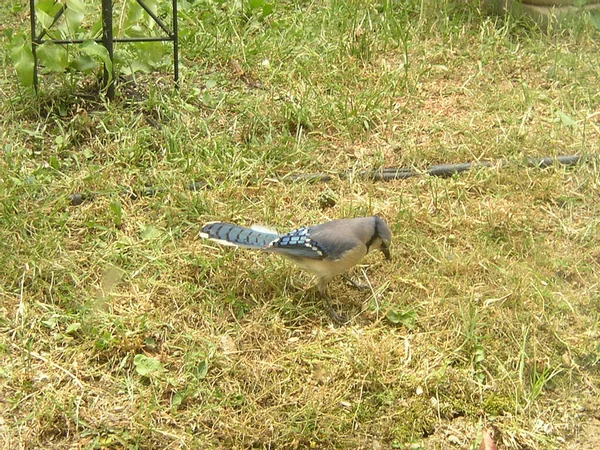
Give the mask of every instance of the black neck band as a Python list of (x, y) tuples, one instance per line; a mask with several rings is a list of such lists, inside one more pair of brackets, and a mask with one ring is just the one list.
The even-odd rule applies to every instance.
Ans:
[(374, 242), (379, 236), (378, 228), (377, 219), (375, 218), (374, 234), (372, 236), (366, 244), (367, 250), (367, 252), (369, 252), (371, 246)]

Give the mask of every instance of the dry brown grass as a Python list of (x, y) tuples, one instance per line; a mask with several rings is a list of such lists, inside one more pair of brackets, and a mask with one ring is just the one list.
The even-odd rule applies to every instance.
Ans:
[[(494, 22), (469, 7), (434, 1), (436, 8), (381, 11), (377, 3), (311, 5), (302, 12), (282, 1), (273, 20), (229, 23), (238, 12), (216, 8), (214, 21), (201, 29), (215, 44), (198, 50), (192, 34), (184, 36), (185, 77), (180, 95), (170, 93), (168, 76), (140, 76), (144, 100), (132, 106), (92, 104), (74, 100), (49, 81), (40, 101), (20, 90), (8, 65), (0, 89), (8, 94), (3, 119), (0, 197), (2, 201), (0, 292), (0, 433), (5, 448), (477, 448), (483, 427), (491, 428), (499, 449), (596, 448), (599, 399), (600, 178), (595, 164), (539, 170), (518, 164), (524, 157), (597, 153), (600, 140), (597, 32), (589, 24), (549, 36), (520, 24)], [(368, 278), (372, 292), (356, 292), (341, 282), (330, 287), (338, 307), (354, 319), (344, 328), (330, 323), (308, 277), (282, 260), (259, 253), (221, 248), (195, 238), (203, 221), (219, 219), (272, 225), (282, 230), (335, 218), (379, 213), (394, 229), (393, 263), (371, 254), (354, 275)], [(477, 170), (446, 179), (426, 177), (377, 184), (352, 176), (327, 183), (280, 182), (285, 174), (412, 166), (422, 170), (432, 164), (497, 159), (515, 161), (512, 166)], [(388, 26), (392, 19), (408, 26), (408, 71), (403, 46)], [(241, 61), (247, 76), (262, 80), (263, 89), (253, 89), (231, 67), (232, 56)], [(162, 188), (153, 197), (123, 195), (124, 188), (141, 191), (148, 185)], [(83, 191), (88, 197), (79, 207), (69, 204), (68, 194)], [(200, 9), (185, 12), (184, 26), (197, 26)], [(26, 19), (25, 14), (10, 10), (2, 20)], [(192, 179), (206, 184), (195, 192), (187, 188)], [(203, 89), (207, 79), (218, 80), (214, 89)], [(145, 373), (142, 361), (157, 366)], [(62, 101), (68, 114), (57, 114)], [(560, 112), (577, 123), (561, 120)]]

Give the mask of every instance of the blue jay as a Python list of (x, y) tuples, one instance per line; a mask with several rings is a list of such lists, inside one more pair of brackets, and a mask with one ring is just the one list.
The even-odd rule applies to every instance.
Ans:
[(326, 285), (333, 277), (343, 274), (360, 262), (363, 257), (372, 250), (381, 250), (387, 259), (391, 259), (389, 248), (392, 238), (391, 231), (385, 221), (377, 216), (349, 219), (340, 219), (313, 226), (299, 228), (283, 235), (263, 228), (248, 228), (224, 222), (212, 222), (205, 224), (198, 236), (229, 246), (251, 248), (282, 255), (301, 268), (310, 272), (318, 277), (317, 288), (326, 303), (327, 310), (335, 321), (342, 323), (348, 321), (332, 309), (326, 291)]

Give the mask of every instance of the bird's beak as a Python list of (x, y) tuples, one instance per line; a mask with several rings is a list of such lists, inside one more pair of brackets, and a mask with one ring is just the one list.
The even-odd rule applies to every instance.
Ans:
[(387, 246), (383, 246), (382, 245), (381, 250), (388, 261), (391, 260), (391, 255), (388, 247)]

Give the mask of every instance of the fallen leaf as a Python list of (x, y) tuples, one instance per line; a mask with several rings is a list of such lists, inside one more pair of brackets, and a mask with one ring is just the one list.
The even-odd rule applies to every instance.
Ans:
[(480, 446), (478, 450), (498, 450), (498, 449), (493, 440), (488, 430), (483, 428), (482, 433), (482, 441)]

